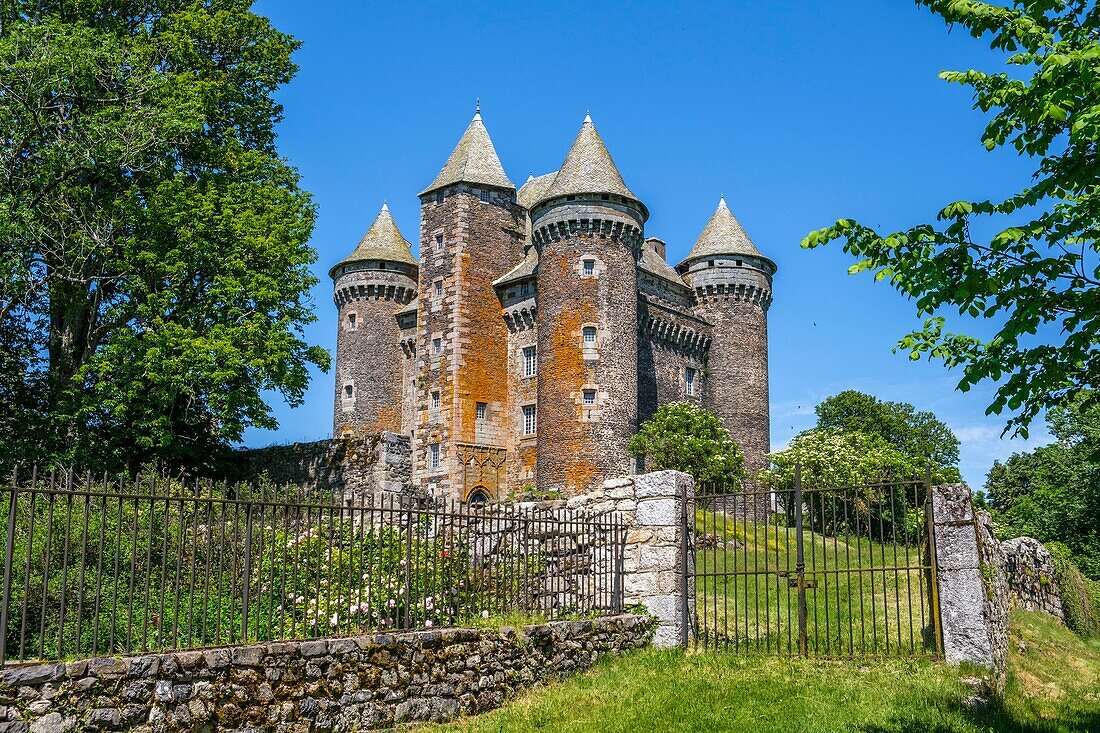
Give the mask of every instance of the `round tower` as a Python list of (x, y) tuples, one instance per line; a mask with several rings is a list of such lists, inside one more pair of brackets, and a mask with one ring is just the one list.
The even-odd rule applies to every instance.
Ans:
[(374, 434), (383, 431), (402, 432), (403, 363), (405, 359), (401, 344), (401, 333), (396, 314), (417, 296), (418, 262), (412, 255), (410, 245), (397, 228), (386, 204), (353, 252), (329, 271), (334, 283), (334, 300), (339, 312), (335, 371), (336, 375), (333, 436)]
[(759, 252), (726, 204), (723, 198), (686, 259), (676, 267), (695, 295), (695, 312), (713, 325), (713, 339), (707, 359), (708, 377), (704, 405), (719, 416), (744, 454), (746, 472), (751, 474), (765, 466), (770, 447), (770, 422), (768, 372), (767, 312), (772, 300), (772, 277), (777, 269), (774, 263)]
[[(628, 473), (631, 465), (625, 447), (637, 428), (638, 392), (637, 365), (637, 261), (644, 238), (643, 228), (649, 212), (626, 185), (588, 115), (563, 164), (530, 207), (532, 240), (539, 254), (537, 275), (538, 311), (537, 446), (536, 473), (539, 488), (573, 494), (587, 491), (608, 477)], [(524, 406), (526, 417), (532, 406)]]

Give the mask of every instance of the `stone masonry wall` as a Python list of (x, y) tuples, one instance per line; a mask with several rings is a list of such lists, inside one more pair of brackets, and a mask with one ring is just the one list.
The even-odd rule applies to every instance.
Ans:
[(1065, 617), (1053, 560), (1049, 552), (1039, 541), (1029, 537), (1020, 537), (1001, 542), (1004, 558), (1006, 579), (1009, 592), (1015, 605), (1024, 609), (1044, 612), (1065, 623)]
[(406, 436), (386, 432), (363, 437), (336, 438), (308, 443), (298, 443), (234, 451), (229, 468), (221, 478), (231, 481), (251, 482), (265, 480), (278, 484), (298, 485), (304, 488), (344, 496), (350, 499), (363, 498), (379, 491), (402, 493), (411, 490), (411, 456), (410, 439)]
[(600, 656), (647, 645), (654, 623), (646, 616), (623, 615), (592, 620), (559, 622), (497, 631), (449, 629), (277, 643), (21, 667), (4, 671), (0, 690), (0, 728), (9, 733), (48, 731), (59, 733), (101, 729), (126, 730), (142, 733), (185, 731), (273, 731), (281, 733), (383, 729), (405, 722), (440, 721), (497, 708), (516, 692), (540, 682), (560, 679), (591, 666)]

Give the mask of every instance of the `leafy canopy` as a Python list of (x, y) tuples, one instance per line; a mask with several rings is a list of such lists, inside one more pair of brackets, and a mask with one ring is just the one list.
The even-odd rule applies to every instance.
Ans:
[(947, 480), (958, 480), (959, 442), (949, 427), (929, 411), (917, 411), (913, 405), (902, 402), (882, 401), (873, 396), (854, 390), (846, 390), (822, 401), (815, 409), (818, 419), (817, 427), (848, 432), (855, 431), (879, 436), (910, 459), (920, 464), (928, 460), (937, 467)]
[(1047, 420), (1056, 442), (1029, 452), (1013, 454), (1004, 464), (996, 461), (986, 477), (985, 487), (999, 532), (1004, 537), (1031, 536), (1043, 542), (1059, 541), (1068, 547), (1083, 572), (1094, 579), (1100, 579), (1100, 439), (1100, 407), (1092, 395), (1082, 394), (1068, 405), (1050, 410)]
[[(985, 379), (1000, 383), (986, 414), (1013, 411), (1006, 428), (1026, 437), (1028, 424), (1044, 408), (1068, 403), (1081, 390), (1098, 386), (1100, 369), (1100, 189), (1097, 185), (1100, 152), (1100, 9), (1085, 0), (1017, 0), (1008, 8), (977, 1), (917, 0), (952, 26), (961, 26), (975, 38), (987, 37), (992, 49), (1008, 54), (1007, 63), (1021, 71), (1019, 77), (975, 70), (942, 72), (941, 78), (973, 89), (975, 108), (993, 114), (981, 139), (988, 151), (1007, 146), (1036, 161), (1032, 181), (1004, 200), (955, 201), (938, 212), (937, 221), (886, 234), (848, 218), (806, 236), (801, 246), (811, 249), (841, 239), (846, 252), (858, 259), (848, 272), (870, 272), (916, 302), (917, 311), (925, 320), (922, 330), (903, 336), (897, 347), (915, 360), (926, 355), (963, 370), (958, 388), (964, 392)], [(997, 332), (990, 341), (944, 330), (947, 312), (992, 320)], [(997, 232), (989, 237), (974, 236), (974, 228), (991, 228)]]
[(274, 128), (282, 113), (272, 94), (297, 71), (290, 57), (299, 43), (250, 10), (249, 0), (10, 0), (0, 11), (0, 347), (0, 396), (10, 408), (0, 421), (6, 459), (47, 457), (110, 469), (153, 461), (168, 465), (199, 465), (240, 437), (247, 426), (276, 427), (263, 393), (276, 392), (293, 405), (302, 401), (311, 365), (328, 368), (327, 352), (304, 341), (303, 326), (314, 320), (307, 292), (316, 282), (308, 267), (317, 257), (308, 244), (315, 210), (295, 171), (276, 154)]
[(678, 470), (691, 474), (702, 488), (708, 485), (734, 486), (744, 476), (743, 455), (718, 417), (708, 410), (686, 402), (675, 402), (661, 406), (651, 418), (642, 423), (638, 432), (628, 443), (628, 453), (633, 456), (644, 457), (650, 470)]
[(800, 464), (802, 480), (805, 486), (834, 487), (873, 483), (893, 479), (909, 479), (919, 475), (924, 469), (924, 463), (906, 455), (877, 434), (855, 430), (843, 430), (835, 428), (814, 428), (794, 437), (786, 449), (771, 454), (769, 468), (759, 474), (762, 481), (780, 485), (789, 485), (793, 483), (796, 465)]

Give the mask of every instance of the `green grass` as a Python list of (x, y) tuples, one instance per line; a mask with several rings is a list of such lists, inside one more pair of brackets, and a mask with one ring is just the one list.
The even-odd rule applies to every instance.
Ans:
[[(805, 529), (803, 534), (806, 577), (815, 586), (806, 590), (808, 651), (822, 656), (923, 654), (935, 650), (926, 571), (920, 569), (923, 563), (920, 537), (899, 531), (896, 542), (876, 542), (865, 534), (828, 536)], [(707, 646), (728, 644), (739, 650), (797, 652), (798, 594), (789, 581), (795, 577), (797, 535), (792, 527), (740, 522), (722, 515), (699, 510), (696, 517), (696, 534), (708, 538), (707, 546), (696, 549), (696, 615), (702, 641)], [(715, 537), (726, 546), (715, 546)]]
[(886, 733), (983, 733), (994, 731), (1048, 733), (1100, 731), (1100, 643), (1086, 642), (1039, 614), (1020, 613), (1013, 616), (1011, 676), (1004, 699), (983, 702), (966, 682), (967, 673), (924, 658), (834, 661), (706, 652), (686, 655), (677, 651), (646, 650), (599, 664), (595, 671), (524, 694), (498, 711), (424, 731), (475, 733), (550, 731), (570, 733), (633, 733), (637, 731), (749, 731), (753, 733), (859, 731)]

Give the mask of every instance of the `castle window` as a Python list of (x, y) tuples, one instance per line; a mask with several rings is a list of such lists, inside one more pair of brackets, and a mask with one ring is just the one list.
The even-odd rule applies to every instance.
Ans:
[(435, 252), (442, 252), (443, 250), (444, 239), (442, 234), (437, 234), (435, 237)]
[(356, 324), (357, 318), (356, 313), (348, 313), (348, 330), (356, 330)]
[(685, 393), (688, 396), (695, 396), (695, 385), (696, 369), (687, 366), (684, 371)]
[(442, 353), (442, 342), (441, 338), (437, 337), (432, 339), (432, 350), (433, 354), (438, 355)]
[(346, 384), (344, 387), (344, 395), (346, 399), (354, 399), (354, 386), (351, 384)]
[(596, 404), (596, 390), (592, 389), (584, 389), (582, 396), (582, 404), (587, 406), (591, 406)]
[(743, 261), (739, 259), (737, 260), (736, 261), (736, 266), (739, 267), (743, 266)]
[(444, 191), (440, 191), (435, 194), (435, 201), (438, 205), (438, 203), (442, 203), (444, 199)]
[(479, 192), (480, 200), (487, 203), (490, 202), (490, 192), (486, 190), (480, 190)]
[(708, 260), (707, 265), (709, 267), (714, 267), (715, 265), (715, 261), (713, 260)]
[(440, 467), (441, 460), (440, 459), (440, 443), (433, 443), (429, 445), (429, 468), (435, 469)]
[(536, 405), (527, 405), (522, 407), (523, 413), (523, 435), (534, 435), (536, 431)]
[(475, 406), (475, 414), (477, 420), (485, 420), (487, 415), (487, 403), (483, 402), (477, 402)]
[(381, 261), (380, 260), (379, 265), (379, 269), (382, 270), (387, 270), (386, 263), (387, 262)]
[(584, 326), (582, 332), (583, 343), (586, 345), (596, 345), (597, 328), (593, 326)]
[(472, 492), (467, 500), (469, 504), (477, 506), (482, 506), (488, 503), (489, 497), (486, 491), (481, 488), (477, 488)]
[(440, 406), (440, 391), (433, 391), (431, 394), (431, 406), (433, 410), (439, 410)]
[(435, 280), (433, 284), (433, 293), (435, 298), (438, 299), (442, 297), (443, 293), (443, 284), (442, 280)]
[(607, 194), (602, 194), (601, 196), (601, 200), (607, 201), (610, 200), (610, 196)]
[(529, 294), (530, 287), (528, 282), (521, 285), (521, 295), (525, 296)]
[(583, 274), (586, 276), (590, 276), (594, 275), (595, 261), (591, 259), (584, 259), (583, 262)]
[(535, 377), (537, 366), (537, 348), (534, 346), (528, 346), (523, 349), (524, 365), (524, 377)]

